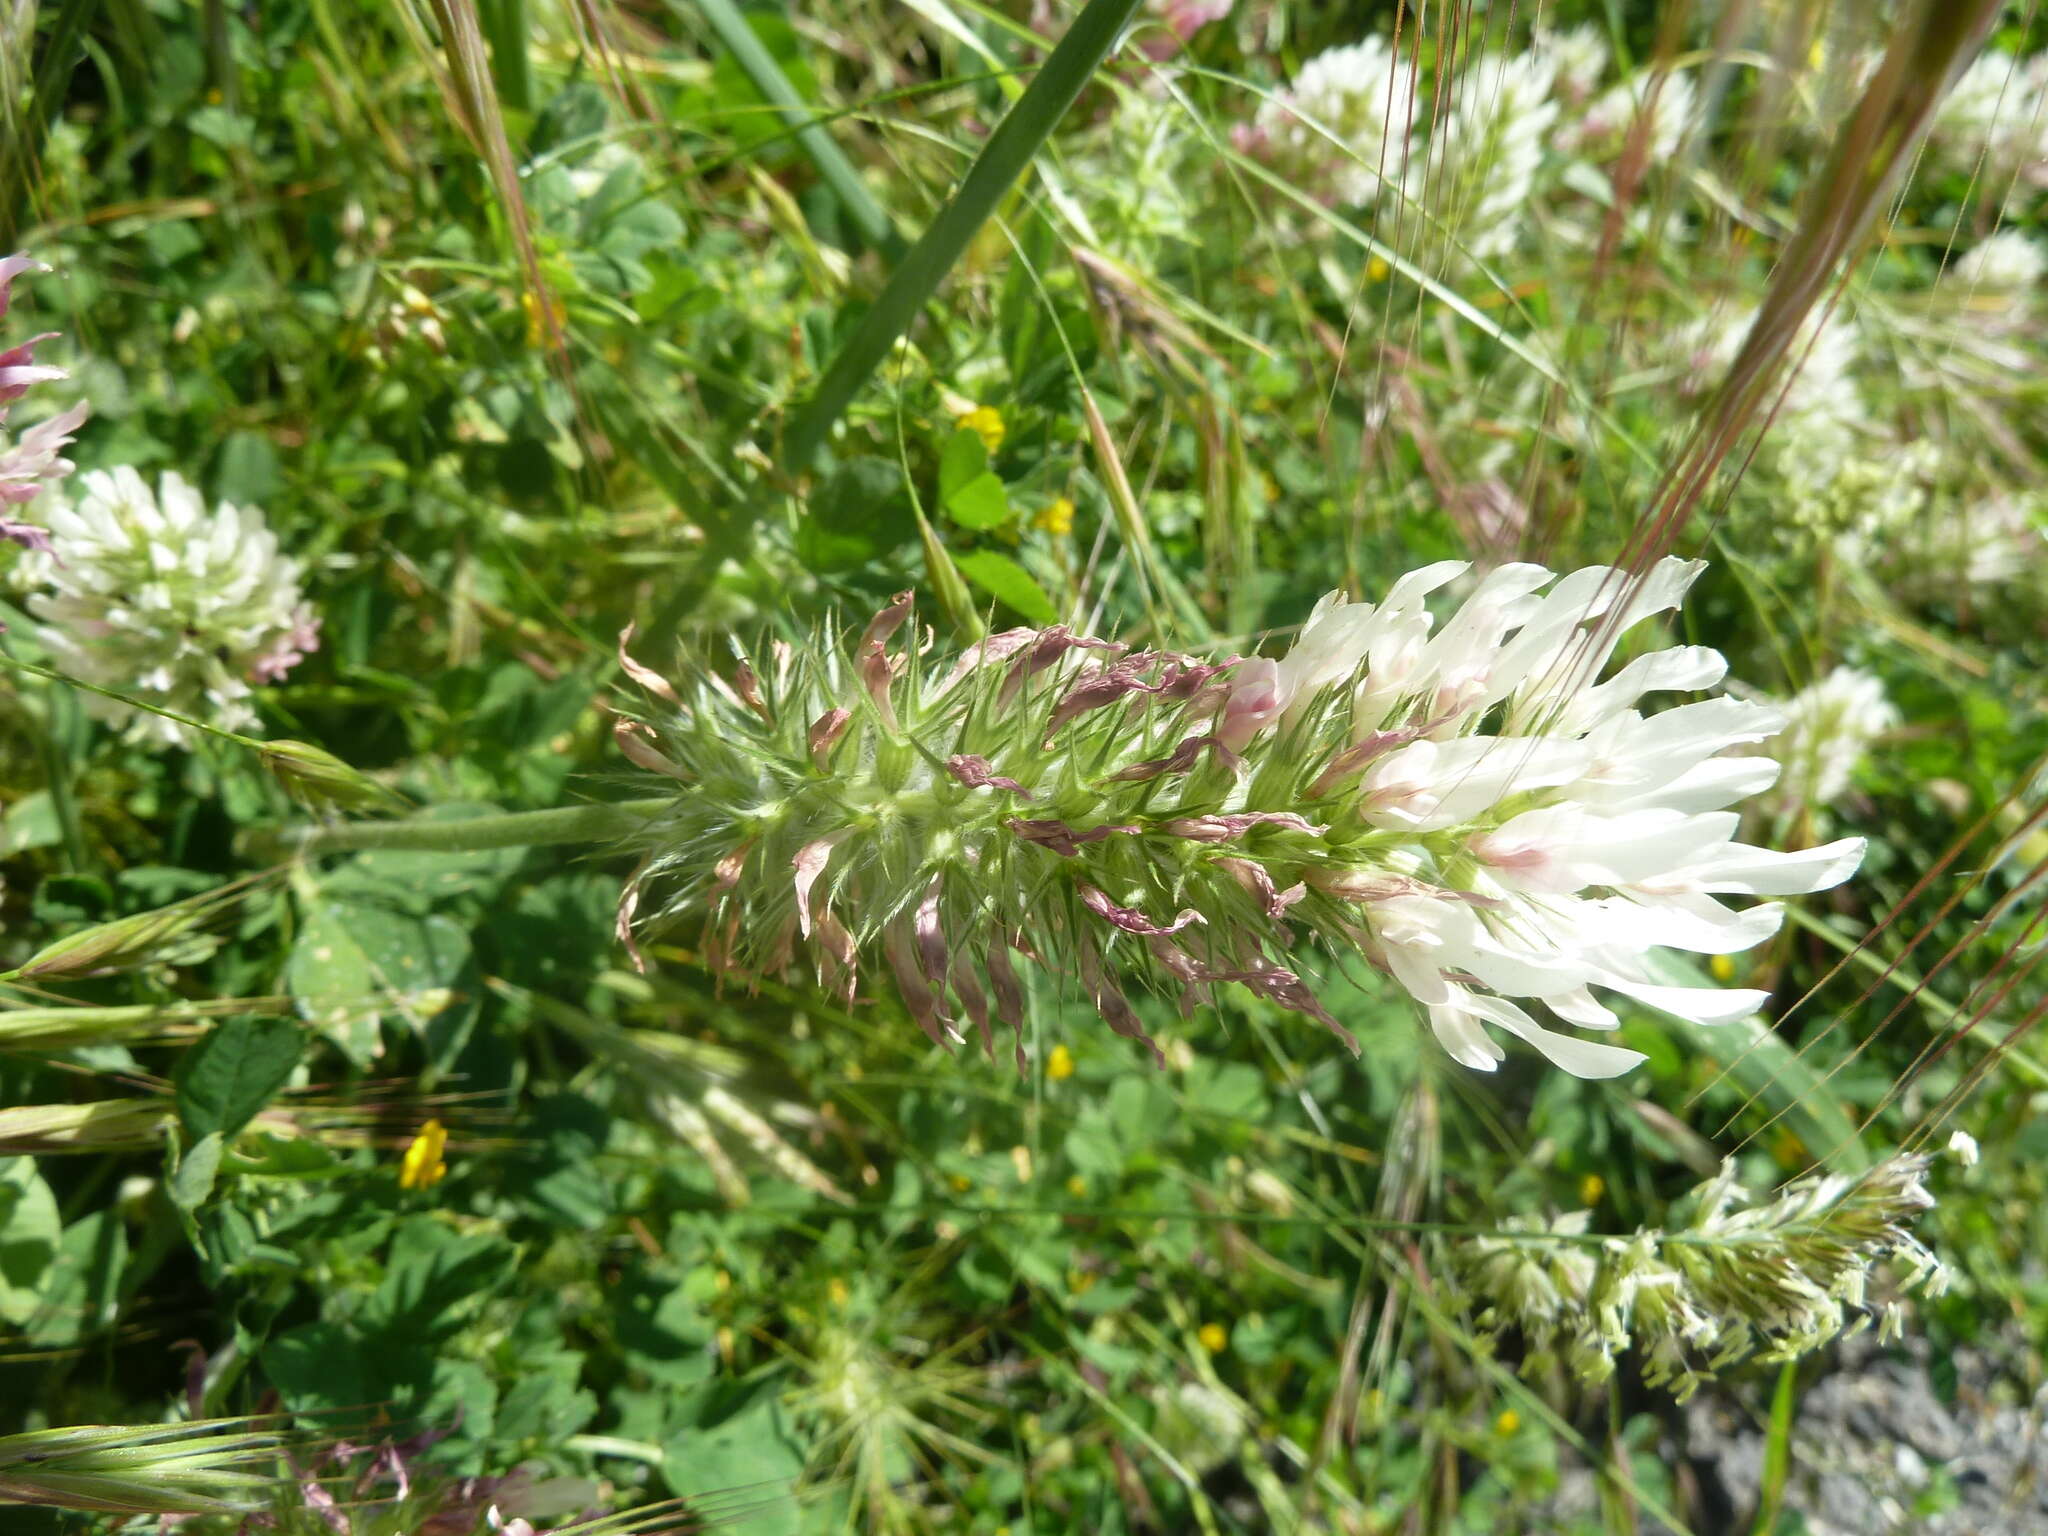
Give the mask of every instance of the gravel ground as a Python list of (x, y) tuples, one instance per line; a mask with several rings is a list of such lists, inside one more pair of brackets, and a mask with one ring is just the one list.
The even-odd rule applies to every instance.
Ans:
[[(1843, 1346), (1828, 1372), (1805, 1387), (1798, 1404), (1787, 1508), (1803, 1516), (1810, 1536), (2048, 1536), (2048, 1387), (2027, 1401), (2024, 1389), (2014, 1390), (2012, 1374), (1983, 1352), (1959, 1351), (1955, 1357), (1957, 1388), (1953, 1403), (1944, 1403), (1934, 1390), (1924, 1346), (1883, 1349), (1864, 1337)], [(1719, 1523), (1702, 1525), (1699, 1536), (1750, 1530), (1760, 1485), (1764, 1443), (1761, 1413), (1704, 1394), (1685, 1409), (1683, 1452), (1696, 1478), (1703, 1504)]]

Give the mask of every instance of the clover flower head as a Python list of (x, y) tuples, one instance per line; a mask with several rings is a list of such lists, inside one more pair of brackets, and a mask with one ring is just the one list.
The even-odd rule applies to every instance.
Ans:
[[(1831, 313), (1809, 320), (1789, 347), (1786, 368), (1763, 400), (1771, 420), (1762, 448), (1804, 491), (1825, 484), (1847, 460), (1869, 417), (1855, 382), (1860, 333), (1852, 321)], [(1681, 389), (1699, 394), (1719, 384), (1739, 355), (1756, 317), (1756, 310), (1721, 307), (1681, 328), (1668, 342), (1668, 351), (1683, 374)]]
[(1611, 51), (1602, 29), (1594, 23), (1583, 23), (1561, 31), (1539, 26), (1532, 41), (1532, 50), (1548, 59), (1553, 69), (1555, 93), (1564, 102), (1575, 105), (1585, 102), (1606, 72), (1611, 58)]
[[(19, 578), (44, 588), (28, 599), (28, 610), (43, 621), (37, 636), (61, 669), (84, 680), (233, 731), (253, 726), (252, 685), (279, 680), (318, 646), (319, 619), (301, 594), (299, 565), (282, 553), (260, 510), (222, 503), (210, 514), (199, 492), (174, 472), (165, 472), (155, 490), (131, 467), (83, 474), (78, 499), (52, 508), (49, 522), (62, 556), (34, 555), (24, 562)], [(86, 709), (107, 722), (126, 726), (129, 739), (171, 745), (190, 745), (191, 728), (96, 694), (87, 694)]]
[(1459, 78), (1457, 100), (1432, 146), (1430, 175), (1414, 175), (1428, 195), (1445, 230), (1467, 254), (1481, 260), (1502, 255), (1514, 245), (1520, 228), (1519, 213), (1529, 200), (1560, 105), (1552, 97), (1558, 64), (1547, 53), (1532, 51), (1516, 55), (1481, 58)]
[(1618, 635), (1676, 604), (1702, 567), (1670, 559), (1639, 575), (1597, 566), (1559, 576), (1535, 564), (1504, 565), (1486, 574), (1440, 629), (1425, 601), (1469, 569), (1447, 561), (1403, 577), (1378, 604), (1325, 600), (1283, 657), (1206, 661), (1051, 629), (1005, 631), (948, 658), (917, 642), (906, 592), (849, 645), (778, 646), (728, 680), (700, 669), (684, 690), (628, 658), (656, 707), (619, 728), (625, 755), (670, 783), (671, 804), (637, 839), (643, 857), (620, 906), (620, 932), (694, 922), (709, 966), (741, 977), (785, 972), (802, 954), (847, 998), (879, 963), (935, 1042), (1000, 1021), (1021, 1032), (1020, 958), (1080, 989), (1115, 1032), (1152, 1044), (1127, 988), (1177, 997), (1184, 1012), (1236, 983), (1353, 1040), (1295, 959), (1298, 950), (1365, 960), (1410, 993), (1453, 1058), (1486, 1071), (1506, 1057), (1488, 1029), (1519, 1037), (1569, 1072), (1599, 1078), (1630, 1070), (1640, 1053), (1545, 1027), (1523, 1004), (1594, 1032), (1620, 1023), (1596, 990), (1708, 1024), (1749, 1015), (1765, 995), (1674, 981), (1656, 951), (1737, 952), (1770, 936), (1782, 917), (1774, 905), (1731, 911), (1719, 897), (1792, 895), (1836, 884), (1861, 860), (1860, 839), (1786, 855), (1737, 843), (1735, 803), (1772, 783), (1774, 762), (1722, 754), (1772, 734), (1782, 719), (1765, 707), (1720, 697), (1645, 715), (1643, 695), (1718, 684), (1726, 663), (1698, 646), (1652, 652), (1598, 680)]
[(1984, 239), (1956, 260), (1944, 273), (1943, 281), (1974, 292), (1993, 294), (2019, 293), (2036, 288), (2048, 271), (2048, 251), (2040, 242), (2016, 230), (2001, 230)]
[[(88, 414), (84, 401), (31, 426), (11, 441), (5, 429), (11, 406), (34, 385), (66, 378), (65, 370), (33, 361), (35, 348), (56, 334), (43, 332), (0, 352), (0, 538), (33, 550), (48, 550), (50, 537), (44, 527), (14, 519), (13, 509), (34, 501), (48, 486), (70, 474), (74, 466), (60, 455)], [(13, 282), (19, 275), (49, 270), (22, 254), (0, 258), (0, 320), (9, 310)]]
[(1783, 814), (1809, 808), (1827, 810), (1841, 798), (1874, 741), (1899, 723), (1899, 714), (1876, 676), (1844, 665), (1778, 705), (1787, 723), (1773, 747), (1785, 770), (1764, 800), (1767, 807)]
[(1327, 50), (1306, 62), (1289, 86), (1261, 105), (1249, 136), (1279, 172), (1344, 204), (1368, 204), (1376, 199), (1386, 181), (1398, 185), (1406, 175), (1407, 139), (1417, 111), (1411, 67), (1380, 37)]
[(1568, 123), (1559, 135), (1560, 147), (1598, 161), (1612, 160), (1641, 139), (1644, 166), (1654, 169), (1670, 163), (1697, 119), (1697, 89), (1690, 73), (1646, 68), (1613, 86), (1592, 101), (1577, 119)]
[(2043, 91), (2048, 88), (2048, 54), (2020, 58), (1998, 49), (1986, 49), (1962, 72), (1941, 102), (1929, 133), (1929, 159), (1935, 168), (1952, 174), (1978, 176), (2001, 193), (2016, 181), (2036, 188), (2048, 180), (2048, 113), (2042, 110)]

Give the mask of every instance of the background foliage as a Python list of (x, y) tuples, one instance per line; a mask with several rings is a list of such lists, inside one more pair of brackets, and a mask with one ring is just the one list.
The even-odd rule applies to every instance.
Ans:
[[(1361, 977), (1341, 1009), (1362, 1057), (1245, 993), (1186, 1022), (1153, 1008), (1164, 1071), (1052, 985), (1032, 995), (1028, 1066), (933, 1050), (887, 991), (848, 1008), (811, 989), (721, 990), (682, 931), (633, 973), (612, 934), (627, 859), (594, 847), (365, 853), (281, 863), (276, 829), (308, 820), (258, 754), (229, 739), (150, 751), (86, 716), (75, 690), (16, 669), (0, 711), (5, 964), (71, 932), (255, 877), (180, 938), (117, 975), (9, 983), (0, 1049), (0, 1431), (264, 1413), (371, 1450), (261, 1463), (288, 1521), (332, 1500), (365, 1530), (478, 1529), (488, 1503), (544, 1524), (669, 1499), (674, 1528), (1032, 1531), (1801, 1529), (1778, 1459), (1732, 1496), (1677, 1468), (1701, 1421), (1625, 1367), (1598, 1391), (1486, 1338), (1449, 1246), (1510, 1219), (1586, 1211), (1596, 1233), (1672, 1225), (1725, 1155), (1753, 1188), (1974, 1132), (1982, 1163), (1940, 1162), (1923, 1231), (1955, 1278), (1909, 1325), (1959, 1417), (2030, 1400), (2047, 1319), (2035, 884), (2043, 858), (2042, 286), (1957, 293), (1943, 266), (1999, 228), (2036, 231), (2039, 188), (1939, 127), (1841, 289), (1861, 339), (1839, 374), (1761, 408), (1673, 540), (1715, 562), (1682, 622), (1757, 691), (1786, 696), (1845, 663), (1878, 676), (1900, 714), (1832, 804), (1779, 805), (1762, 831), (1782, 846), (1865, 833), (1866, 869), (1724, 977), (1772, 991), (1771, 1022), (1710, 1034), (1637, 1013), (1621, 1035), (1650, 1061), (1615, 1083), (1578, 1082), (1523, 1054), (1482, 1078), (1444, 1059), (1395, 988)], [(1071, 18), (1053, 7), (606, 5), (110, 2), (51, 6), (14, 24), (0, 242), (52, 264), (16, 301), (93, 407), (77, 462), (182, 472), (211, 498), (262, 506), (323, 614), (322, 649), (259, 699), (264, 736), (315, 742), (439, 819), (615, 797), (619, 630), (661, 667), (726, 667), (725, 642), (860, 620), (907, 586), (945, 634), (1056, 620), (1193, 649), (1248, 650), (1336, 586), (1369, 596), (1435, 558), (1607, 561), (1636, 545), (1712, 394), (1701, 338), (1770, 292), (1887, 15), (1856, 5), (1456, 7), (1423, 23), (1395, 8), (1242, 3), (1179, 46), (1161, 6), (1081, 93), (812, 458), (789, 453), (791, 424)], [(1540, 170), (1511, 210), (1443, 181), (1360, 209), (1257, 137), (1305, 59), (1399, 23), (1423, 87), (1484, 102), (1532, 31), (1589, 24), (1612, 50), (1601, 90), (1668, 68), (1700, 110), (1671, 145), (1541, 136)], [(1730, 1368), (1711, 1396), (1783, 1454), (1828, 1357)], [(1900, 1520), (1932, 1519), (1964, 1497), (1939, 1468), (1901, 1496)], [(400, 1177), (426, 1123), (446, 1126), (445, 1178)], [(1991, 504), (2018, 566), (1970, 580)], [(16, 663), (46, 658), (17, 591), (0, 642)], [(38, 1507), (6, 1515), (24, 1533), (119, 1525)], [(1883, 483), (1821, 465), (1828, 421)], [(1992, 45), (2025, 58), (2040, 40), (2016, 17)], [(106, 1104), (84, 1127), (7, 1116)]]

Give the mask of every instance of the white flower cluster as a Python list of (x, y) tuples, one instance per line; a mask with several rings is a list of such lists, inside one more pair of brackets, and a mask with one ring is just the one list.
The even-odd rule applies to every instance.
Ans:
[[(1785, 369), (1762, 405), (1770, 420), (1762, 451), (1798, 485), (1811, 491), (1828, 483), (1850, 456), (1860, 432), (1868, 425), (1868, 410), (1854, 380), (1860, 342), (1855, 324), (1838, 310), (1811, 318), (1788, 349)], [(1721, 382), (1743, 347), (1756, 316), (1756, 310), (1720, 307), (1679, 330), (1667, 345), (1671, 361), (1680, 369), (1684, 393), (1703, 394)]]
[(1928, 154), (1934, 169), (1979, 177), (1998, 194), (2016, 182), (2033, 188), (2048, 184), (2048, 53), (2023, 58), (1992, 48), (1977, 57), (1956, 82), (1939, 107), (1929, 135)]
[[(1504, 255), (1520, 237), (1547, 161), (1567, 156), (1610, 161), (1640, 132), (1650, 165), (1669, 161), (1696, 120), (1696, 93), (1689, 74), (1643, 71), (1594, 95), (1611, 56), (1599, 29), (1583, 25), (1562, 33), (1539, 28), (1528, 47), (1518, 51), (1475, 55), (1432, 85), (1415, 56), (1398, 54), (1379, 36), (1327, 51), (1306, 62), (1290, 86), (1265, 103), (1242, 141), (1290, 179), (1336, 203), (1365, 206), (1397, 188), (1449, 247), (1481, 261)], [(1445, 105), (1437, 113), (1418, 112), (1418, 95), (1440, 94)]]
[(2048, 253), (2039, 241), (2013, 230), (2002, 230), (1984, 239), (1956, 260), (1944, 274), (1943, 283), (1958, 285), (1971, 293), (2012, 294), (2035, 288), (2048, 273)]
[(1847, 789), (1874, 740), (1898, 725), (1900, 714), (1887, 697), (1880, 679), (1867, 672), (1844, 666), (1778, 704), (1786, 723), (1772, 750), (1783, 765), (1783, 773), (1763, 803), (1768, 810), (1784, 814), (1831, 808)]
[[(278, 680), (317, 646), (318, 620), (301, 595), (299, 565), (282, 553), (260, 510), (223, 503), (210, 515), (199, 492), (175, 473), (165, 472), (155, 493), (133, 468), (83, 474), (78, 499), (49, 513), (57, 552), (32, 556), (22, 564), (21, 580), (48, 588), (29, 598), (28, 609), (43, 622), (36, 636), (59, 668), (74, 676), (225, 729), (244, 730), (257, 720), (248, 702), (252, 684)], [(125, 724), (130, 740), (187, 746), (194, 733), (184, 725), (95, 694), (85, 694), (86, 709), (113, 724)]]
[(1506, 1056), (1485, 1025), (1519, 1036), (1564, 1069), (1589, 1078), (1619, 1075), (1643, 1059), (1636, 1052), (1547, 1030), (1513, 999), (1534, 999), (1574, 1026), (1607, 1031), (1620, 1023), (1595, 987), (1706, 1025), (1736, 1020), (1766, 1001), (1762, 992), (1674, 985), (1653, 954), (1666, 946), (1711, 955), (1745, 950), (1775, 933), (1783, 914), (1775, 904), (1731, 911), (1717, 896), (1782, 896), (1827, 888), (1848, 877), (1863, 857), (1861, 838), (1785, 855), (1735, 842), (1737, 802), (1770, 786), (1778, 771), (1767, 758), (1722, 755), (1773, 735), (1783, 718), (1764, 706), (1721, 697), (1645, 715), (1636, 706), (1645, 693), (1713, 688), (1726, 673), (1724, 658), (1708, 648), (1682, 647), (1642, 655), (1597, 683), (1619, 635), (1679, 602), (1704, 565), (1668, 558), (1638, 579), (1602, 566), (1559, 577), (1536, 564), (1506, 564), (1485, 576), (1455, 615), (1436, 633), (1422, 599), (1468, 569), (1461, 561), (1436, 564), (1403, 578), (1380, 605), (1324, 601), (1285, 660), (1243, 663), (1219, 721), (1218, 738), (1233, 751), (1264, 731), (1287, 733), (1344, 718), (1352, 744), (1322, 769), (1317, 785), (1356, 781), (1325, 815), (1348, 803), (1357, 834), (1342, 845), (1363, 866), (1309, 869), (1307, 886), (1352, 903), (1356, 942), (1421, 1002), (1442, 1045), (1462, 1064), (1488, 1071)]
[(1385, 40), (1376, 36), (1325, 51), (1305, 63), (1290, 86), (1262, 104), (1254, 125), (1253, 140), (1282, 174), (1322, 191), (1338, 203), (1364, 205), (1375, 202), (1385, 185), (1400, 185), (1407, 173), (1408, 138), (1416, 113), (1413, 62), (1397, 56)]
[(1612, 86), (1560, 131), (1560, 147), (1596, 159), (1611, 159), (1623, 153), (1638, 135), (1642, 137), (1644, 162), (1651, 167), (1666, 164), (1676, 155), (1696, 119), (1697, 96), (1691, 75), (1680, 72), (1644, 70)]
[[(1621, 1351), (1637, 1350), (1647, 1384), (1669, 1387), (1681, 1402), (1720, 1368), (1754, 1353), (1764, 1362), (1792, 1360), (1867, 1322), (1869, 1275), (1882, 1262), (1896, 1266), (1900, 1288), (1938, 1296), (1947, 1279), (1937, 1259), (1912, 1235), (1911, 1224), (1934, 1203), (1924, 1186), (1925, 1157), (1893, 1157), (1856, 1178), (1820, 1174), (1797, 1181), (1764, 1202), (1738, 1184), (1732, 1164), (1692, 1194), (1693, 1218), (1680, 1230), (1588, 1239), (1585, 1210), (1544, 1223), (1525, 1219), (1504, 1222), (1500, 1235), (1470, 1240), (1453, 1249), (1453, 1267), (1484, 1332), (1519, 1331), (1529, 1348), (1522, 1370), (1533, 1377), (1559, 1362), (1593, 1384), (1610, 1379)], [(1898, 1317), (1894, 1302), (1875, 1312), (1888, 1322)]]
[[(84, 401), (31, 427), (11, 442), (4, 429), (11, 406), (35, 384), (65, 379), (65, 370), (33, 362), (34, 348), (55, 333), (44, 333), (0, 352), (0, 538), (32, 549), (48, 549), (47, 531), (35, 524), (14, 521), (13, 510), (32, 502), (46, 487), (68, 475), (74, 466), (60, 454), (87, 415)], [(0, 259), (0, 320), (7, 316), (14, 279), (27, 273), (47, 269), (19, 254)]]
[(1432, 147), (1440, 189), (1426, 201), (1442, 211), (1443, 233), (1469, 255), (1484, 261), (1511, 250), (1520, 232), (1519, 211), (1533, 193), (1549, 133), (1561, 110), (1553, 95), (1557, 79), (1557, 64), (1538, 51), (1515, 56), (1485, 59), (1467, 70), (1460, 80), (1458, 101)]

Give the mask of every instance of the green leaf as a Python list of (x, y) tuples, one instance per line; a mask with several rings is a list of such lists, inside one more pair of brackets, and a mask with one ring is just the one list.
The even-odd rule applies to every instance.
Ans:
[(304, 1037), (301, 1027), (285, 1019), (231, 1017), (218, 1024), (187, 1054), (175, 1094), (179, 1117), (189, 1135), (196, 1140), (213, 1134), (229, 1140), (253, 1119), (290, 1078), (300, 1059)]
[(57, 1203), (31, 1157), (0, 1159), (0, 1321), (19, 1327), (35, 1316), (42, 1304), (42, 1283), (57, 1255), (62, 1232)]
[(259, 1352), (262, 1365), (289, 1409), (302, 1413), (345, 1408), (359, 1408), (385, 1395), (383, 1382), (359, 1338), (339, 1324), (321, 1321), (302, 1325), (270, 1339)]
[(62, 832), (53, 799), (48, 790), (35, 790), (24, 796), (8, 807), (0, 819), (0, 857), (8, 857), (30, 849), (54, 845), (62, 840)]
[(1042, 626), (1057, 622), (1057, 610), (1039, 585), (1017, 562), (995, 551), (977, 550), (955, 557), (955, 564), (970, 581), (1033, 623)]
[(987, 529), (1003, 523), (1011, 514), (1003, 481), (991, 472), (984, 472), (960, 488), (946, 503), (946, 509), (952, 520), (968, 528)]
[(42, 1281), (43, 1306), (24, 1331), (30, 1344), (44, 1348), (72, 1346), (113, 1321), (122, 1275), (129, 1253), (125, 1224), (117, 1208), (110, 1205), (81, 1218), (64, 1229), (53, 1265)]
[(329, 905), (316, 906), (300, 931), (285, 970), (284, 985), (297, 1002), (301, 1013), (360, 1068), (367, 1068), (383, 1050), (374, 1003), (375, 981), (369, 960), (352, 932), (348, 909)]
[(916, 535), (915, 521), (900, 466), (887, 459), (862, 455), (839, 464), (810, 498), (806, 515), (796, 528), (796, 551), (807, 566), (822, 573), (849, 571), (894, 552)]
[(940, 501), (947, 504), (965, 486), (986, 472), (988, 467), (988, 452), (985, 441), (977, 432), (963, 428), (955, 431), (942, 450), (939, 477)]
[(324, 1144), (309, 1137), (276, 1135), (262, 1131), (250, 1133), (226, 1154), (222, 1164), (228, 1172), (266, 1177), (309, 1179), (335, 1177), (349, 1170)]
[(749, 1407), (709, 1429), (684, 1433), (667, 1443), (662, 1475), (674, 1495), (685, 1498), (704, 1496), (709, 1506), (719, 1508), (719, 1528), (746, 1536), (792, 1536), (802, 1528), (793, 1484), (804, 1464), (785, 1425), (779, 1403), (766, 1396)]
[(216, 1181), (224, 1149), (224, 1139), (219, 1131), (206, 1133), (180, 1158), (169, 1184), (169, 1193), (180, 1210), (190, 1212), (202, 1205), (211, 1193)]
[(420, 1215), (401, 1221), (394, 1236), (383, 1281), (360, 1316), (366, 1330), (408, 1344), (450, 1333), (510, 1277), (517, 1254), (511, 1243), (487, 1232), (459, 1234), (434, 1216)]
[(456, 983), (468, 979), (472, 947), (463, 926), (442, 914), (416, 916), (355, 902), (324, 902), (315, 908), (302, 929), (286, 971), (286, 984), (303, 1013), (360, 1067), (367, 1068), (381, 1053), (380, 1018), (392, 1013), (421, 1034), (436, 1070), (444, 1069), (459, 1052), (477, 1013), (474, 986), (459, 995)]

